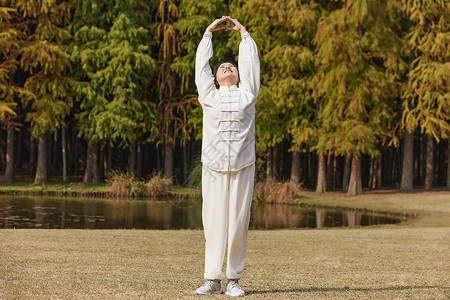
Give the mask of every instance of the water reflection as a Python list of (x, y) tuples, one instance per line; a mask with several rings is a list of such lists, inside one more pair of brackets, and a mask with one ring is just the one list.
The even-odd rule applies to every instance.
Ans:
[[(185, 228), (202, 229), (201, 210), (201, 203), (193, 204), (186, 204), (167, 201), (145, 201), (70, 199), (63, 199), (32, 197), (17, 197), (5, 196), (0, 198), (0, 228), (45, 228), (104, 229), (180, 229)], [(303, 228), (314, 228), (344, 226), (368, 225), (392, 223), (400, 223), (403, 219), (371, 214), (363, 214), (358, 212), (317, 208), (302, 208), (293, 205), (271, 204), (253, 204), (250, 225), (250, 229)]]

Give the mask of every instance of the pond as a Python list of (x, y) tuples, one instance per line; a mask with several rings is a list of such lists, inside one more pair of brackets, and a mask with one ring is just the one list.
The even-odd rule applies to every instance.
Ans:
[[(201, 203), (190, 203), (173, 201), (125, 200), (107, 200), (67, 198), (0, 196), (0, 228), (51, 228), (62, 229), (66, 228), (79, 229), (202, 229), (201, 208)], [(399, 223), (406, 219), (376, 214), (361, 213), (351, 210), (344, 210), (317, 208), (303, 208), (296, 205), (274, 204), (263, 204), (253, 203), (250, 225), (250, 229), (310, 228), (353, 226), (366, 226), (370, 225)]]

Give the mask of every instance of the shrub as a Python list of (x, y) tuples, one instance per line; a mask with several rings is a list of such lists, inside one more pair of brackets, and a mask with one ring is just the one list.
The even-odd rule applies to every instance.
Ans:
[(145, 183), (146, 196), (154, 197), (158, 197), (167, 196), (169, 192), (169, 190), (170, 180), (166, 178), (163, 177), (161, 173), (154, 173), (151, 178), (147, 183)]
[(109, 179), (107, 179), (107, 183), (106, 190), (110, 192), (117, 197), (139, 197), (145, 195), (145, 186), (143, 182), (139, 180), (132, 174), (126, 173), (119, 171), (114, 171)]
[(303, 189), (301, 185), (290, 181), (279, 181), (268, 179), (270, 180), (260, 181), (256, 183), (254, 193), (254, 197), (256, 201), (270, 203), (292, 203), (294, 199), (300, 196)]

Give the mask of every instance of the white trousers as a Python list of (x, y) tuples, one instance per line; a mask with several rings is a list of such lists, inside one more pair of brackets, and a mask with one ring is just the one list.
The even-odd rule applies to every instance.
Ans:
[[(202, 170), (202, 195), (203, 199), (202, 216), (205, 239), (205, 268), (204, 279), (238, 279), (243, 277), (244, 265), (246, 254), (247, 236), (250, 217), (250, 212), (254, 186), (255, 163), (251, 165), (236, 172), (220, 172), (214, 171), (204, 166)], [(225, 274), (222, 270), (227, 241), (228, 236), (228, 251), (226, 269)]]

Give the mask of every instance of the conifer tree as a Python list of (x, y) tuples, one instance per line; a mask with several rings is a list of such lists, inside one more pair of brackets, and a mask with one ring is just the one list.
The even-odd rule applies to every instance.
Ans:
[[(79, 15), (72, 29), (75, 33), (74, 38), (75, 42), (71, 50), (71, 56), (73, 64), (81, 64), (77, 74), (79, 79), (74, 85), (77, 92), (80, 105), (80, 111), (77, 115), (79, 127), (79, 134), (89, 141), (86, 170), (84, 182), (98, 182), (97, 143), (102, 142), (111, 146), (117, 144), (123, 147), (132, 144), (151, 127), (154, 107), (148, 87), (155, 70), (155, 62), (150, 53), (151, 40), (149, 36), (149, 31), (135, 22), (139, 15), (133, 13), (133, 6), (127, 6), (122, 2), (95, 1), (95, 8), (111, 7), (110, 13), (106, 14), (103, 19), (95, 20), (95, 14)], [(84, 2), (77, 2), (79, 9), (87, 9)], [(111, 12), (118, 13), (115, 17)], [(107, 23), (112, 19), (113, 24)]]
[(333, 11), (319, 23), (314, 41), (317, 46), (317, 53), (318, 71), (311, 83), (314, 90), (314, 96), (321, 99), (319, 117), (322, 127), (319, 131), (319, 137), (317, 147), (319, 152), (330, 151), (338, 155), (352, 155), (352, 167), (348, 192), (349, 196), (362, 193), (361, 171), (361, 154), (376, 155), (378, 152), (378, 144), (383, 136), (387, 133), (393, 116), (391, 95), (395, 95), (395, 86), (394, 81), (397, 76), (399, 67), (399, 40), (395, 32), (396, 19), (399, 11), (399, 1), (351, 0), (343, 1), (341, 8)]
[[(197, 47), (207, 27), (214, 18), (229, 14), (228, 8), (223, 1), (209, 0), (204, 1), (188, 0), (181, 0), (178, 8), (179, 16), (173, 26), (177, 31), (181, 40), (180, 48), (170, 68), (177, 76), (177, 87), (174, 92), (178, 101), (174, 101), (166, 113), (167, 115), (166, 120), (173, 120), (175, 130), (174, 139), (179, 142), (185, 154), (187, 141), (192, 138), (198, 140), (202, 138), (202, 122), (203, 112), (200, 105), (197, 100), (197, 93), (193, 78), (195, 66), (195, 56)], [(218, 31), (213, 34), (214, 55), (210, 62), (213, 69), (219, 60), (223, 60), (228, 51), (227, 44), (229, 38), (232, 33), (222, 31)], [(184, 174), (187, 174), (189, 166), (184, 156)]]
[(417, 128), (427, 135), (427, 149), (431, 149), (427, 152), (425, 187), (430, 188), (433, 182), (432, 177), (434, 173), (433, 152), (433, 140), (448, 139), (450, 135), (450, 53), (448, 45), (450, 44), (450, 2), (445, 0), (420, 1), (416, 0), (403, 0), (404, 8), (406, 13), (413, 25), (407, 36), (408, 47), (411, 51), (410, 55), (415, 58), (411, 64), (407, 82), (404, 87), (402, 95), (403, 101), (403, 126), (409, 132), (413, 132)]
[(17, 91), (17, 86), (10, 83), (12, 82), (11, 78), (14, 74), (18, 65), (18, 61), (17, 52), (19, 48), (20, 36), (20, 31), (12, 25), (13, 16), (15, 9), (11, 8), (9, 3), (1, 3), (0, 10), (0, 87), (0, 120), (2, 122), (10, 116), (16, 116), (14, 109), (17, 105), (14, 99), (14, 95)]
[[(239, 18), (251, 33), (258, 45), (261, 63), (261, 87), (256, 108), (256, 123), (257, 145), (258, 151), (268, 151), (267, 164), (269, 174), (273, 165), (280, 162), (272, 162), (270, 155), (272, 146), (275, 150), (277, 145), (286, 140), (292, 140), (292, 151), (300, 151), (309, 150), (313, 144), (314, 136), (314, 103), (311, 99), (311, 93), (308, 83), (314, 71), (314, 62), (311, 42), (320, 12), (320, 7), (313, 1), (271, 1), (253, 0), (244, 2), (235, 2), (231, 7), (232, 14)], [(234, 39), (234, 45), (238, 44), (238, 38)]]
[(70, 78), (67, 74), (68, 62), (68, 57), (65, 51), (64, 43), (70, 38), (70, 33), (63, 28), (68, 23), (70, 15), (69, 5), (66, 1), (46, 0), (36, 0), (30, 1), (18, 0), (11, 3), (20, 17), (18, 26), (26, 37), (20, 44), (20, 68), (29, 75), (25, 81), (24, 88), (28, 94), (33, 94), (33, 98), (25, 97), (26, 102), (29, 106), (25, 121), (30, 122), (32, 135), (39, 138), (38, 159), (35, 180), (35, 184), (47, 184), (47, 156), (46, 141), (48, 134), (53, 133), (61, 126), (62, 119), (69, 111), (72, 104), (71, 95), (69, 91)]
[[(188, 85), (193, 68), (195, 52), (194, 40), (190, 41), (184, 40), (193, 33), (197, 34), (205, 20), (204, 16), (195, 16), (196, 12), (201, 13), (200, 9), (208, 7), (209, 2), (164, 0), (159, 3), (156, 15), (155, 24), (155, 40), (158, 47), (157, 60), (158, 74), (157, 85), (159, 101), (156, 116), (157, 130), (152, 136), (156, 141), (158, 146), (162, 144), (164, 148), (164, 177), (173, 180), (174, 149), (177, 139), (183, 145), (189, 138), (187, 126), (187, 117), (196, 101), (195, 93), (187, 93)], [(200, 20), (200, 23), (185, 23), (190, 19)], [(187, 57), (182, 59), (183, 49), (187, 52)], [(182, 11), (184, 20), (180, 20), (180, 8)], [(215, 18), (210, 15), (209, 20)]]
[(6, 163), (5, 174), (3, 180), (6, 183), (11, 184), (13, 181), (13, 158), (14, 152), (13, 146), (14, 128), (13, 119), (16, 114), (14, 109), (17, 105), (15, 98), (18, 88), (13, 81), (14, 74), (17, 68), (18, 63), (17, 52), (19, 48), (20, 32), (16, 29), (12, 23), (13, 18), (12, 14), (16, 11), (9, 6), (9, 3), (2, 3), (0, 7), (0, 123), (7, 128), (7, 140)]

